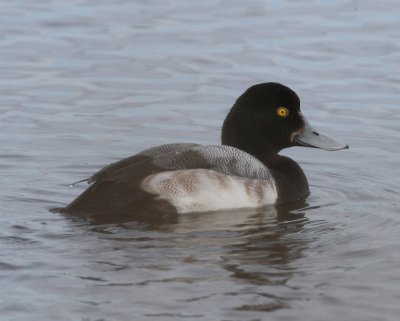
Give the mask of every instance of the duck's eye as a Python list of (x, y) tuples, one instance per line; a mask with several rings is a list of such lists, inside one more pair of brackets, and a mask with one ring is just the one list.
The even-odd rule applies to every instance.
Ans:
[(287, 117), (289, 114), (289, 110), (285, 107), (281, 107), (277, 108), (276, 112), (278, 116), (286, 118), (284, 117)]

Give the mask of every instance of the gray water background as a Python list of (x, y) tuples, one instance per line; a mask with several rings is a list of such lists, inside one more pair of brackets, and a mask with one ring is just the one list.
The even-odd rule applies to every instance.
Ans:
[[(400, 313), (400, 220), (399, 216), (400, 64), (400, 1), (379, 1), (94, 1), (0, 1), (0, 320), (77, 320), (88, 321), (163, 320), (398, 320)], [(149, 224), (139, 222), (98, 224), (73, 219), (49, 211), (51, 207), (64, 206), (85, 189), (85, 184), (69, 189), (69, 184), (87, 176), (109, 163), (158, 144), (174, 142), (218, 143), (221, 124), (232, 103), (249, 85), (267, 81), (277, 81), (289, 86), (300, 95), (303, 112), (315, 127), (350, 144), (350, 150), (335, 153), (297, 147), (283, 152), (299, 162), (309, 179), (312, 193), (307, 207), (286, 213), (266, 212), (237, 212), (181, 217), (178, 221)]]

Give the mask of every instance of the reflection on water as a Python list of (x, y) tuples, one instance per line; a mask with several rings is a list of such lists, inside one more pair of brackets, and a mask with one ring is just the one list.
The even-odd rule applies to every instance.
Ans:
[[(155, 287), (181, 286), (186, 285), (193, 289), (187, 297), (178, 299), (180, 309), (185, 309), (184, 304), (206, 301), (215, 310), (222, 308), (221, 304), (234, 311), (253, 311), (260, 312), (291, 307), (290, 298), (285, 296), (286, 283), (293, 275), (300, 272), (290, 264), (303, 256), (302, 252), (307, 248), (307, 236), (300, 233), (309, 222), (301, 210), (291, 211), (287, 208), (269, 208), (262, 211), (201, 213), (196, 215), (183, 215), (160, 221), (127, 221), (115, 223), (101, 224), (97, 221), (80, 221), (79, 228), (107, 242), (107, 247), (113, 247), (112, 256), (103, 255), (102, 260), (94, 262), (99, 271), (109, 270), (118, 271), (144, 269), (157, 272), (153, 273), (145, 272), (147, 276), (139, 281), (130, 280), (110, 280), (100, 272), (96, 275), (79, 275), (80, 279), (95, 282), (102, 287), (132, 287), (131, 291), (144, 291), (142, 300), (147, 301), (152, 299), (145, 289)], [(174, 317), (182, 316), (178, 313), (161, 312), (156, 315), (151, 313), (144, 316)], [(137, 253), (144, 251), (145, 256), (151, 256), (155, 251), (157, 258), (147, 258), (148, 262), (141, 257), (137, 263)], [(97, 241), (85, 250), (93, 254), (98, 253), (99, 247)], [(245, 291), (242, 286), (224, 288), (223, 284), (232, 282), (244, 283)], [(196, 313), (185, 317), (206, 317), (207, 313), (198, 308)], [(226, 302), (221, 301), (213, 302), (216, 297), (227, 297)], [(128, 263), (120, 264), (121, 257), (129, 258)], [(203, 284), (214, 284), (216, 288), (211, 290)], [(116, 263), (115, 250), (119, 253)], [(179, 274), (174, 272), (180, 270)]]
[[(399, 313), (399, 184), (399, 62), (400, 11), (397, 1), (277, 2), (252, 0), (247, 2), (221, 1), (100, 1), (20, 0), (1, 3), (0, 38), (0, 169), (1, 173), (0, 202), (0, 313), (3, 320), (86, 320), (163, 320), (311, 320), (397, 321)], [(260, 211), (236, 211), (139, 220), (86, 220), (47, 211), (55, 207), (63, 207), (84, 190), (85, 186), (67, 187), (73, 182), (88, 176), (107, 164), (155, 145), (182, 141), (206, 144), (218, 143), (222, 121), (236, 97), (252, 84), (266, 81), (278, 81), (294, 89), (300, 96), (304, 113), (316, 127), (350, 144), (350, 151), (332, 153), (295, 147), (282, 153), (298, 161), (310, 181), (311, 195), (306, 204), (297, 204), (292, 208), (270, 208)]]

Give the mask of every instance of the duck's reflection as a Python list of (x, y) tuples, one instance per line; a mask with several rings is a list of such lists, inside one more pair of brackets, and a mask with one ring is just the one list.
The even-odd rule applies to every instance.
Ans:
[[(307, 204), (303, 202), (286, 207), (273, 207), (255, 211), (247, 211), (208, 213), (194, 215), (167, 216), (157, 219), (153, 218), (129, 220), (119, 218), (113, 221), (109, 218), (99, 217), (86, 220), (86, 227), (96, 234), (113, 242), (118, 242), (118, 249), (126, 248), (127, 253), (134, 252), (140, 230), (141, 244), (143, 249), (143, 235), (148, 235), (146, 248), (158, 254), (157, 247), (160, 247), (158, 264), (162, 272), (162, 265), (170, 267), (172, 263), (162, 255), (167, 248), (182, 255), (171, 267), (183, 264), (195, 264), (194, 269), (202, 268), (202, 264), (206, 263), (219, 268), (221, 288), (226, 281), (230, 286), (223, 290), (224, 297), (241, 298), (233, 300), (231, 306), (234, 310), (247, 311), (268, 311), (289, 306), (290, 301), (288, 292), (294, 292), (286, 283), (298, 272), (295, 261), (303, 256), (303, 252), (308, 246), (309, 241), (306, 233), (301, 233), (309, 221), (304, 215)], [(152, 275), (159, 282), (176, 282), (181, 275), (177, 275), (172, 281), (161, 272)], [(198, 275), (192, 275), (189, 268), (189, 276), (183, 275), (185, 281), (193, 277), (191, 284), (198, 282)], [(207, 280), (207, 267), (204, 267), (206, 276), (201, 281)], [(139, 262), (131, 262), (133, 267)], [(153, 281), (143, 280), (143, 284)]]
[(282, 221), (296, 219), (303, 215), (297, 210), (306, 208), (308, 204), (302, 201), (279, 207), (273, 206), (269, 206), (262, 209), (241, 209), (212, 212), (183, 214), (179, 215), (168, 212), (163, 213), (158, 211), (153, 214), (148, 212), (142, 213), (129, 213), (119, 214), (109, 213), (106, 215), (90, 215), (72, 214), (63, 212), (61, 208), (55, 208), (49, 210), (63, 215), (69, 220), (86, 224), (95, 228), (110, 224), (128, 228), (135, 227), (139, 223), (142, 228), (155, 230), (159, 229), (180, 232), (208, 231), (213, 230), (237, 230), (249, 228), (250, 225), (258, 226), (269, 221)]
[[(308, 239), (300, 233), (308, 221), (301, 209), (308, 205), (304, 203), (293, 206), (276, 208), (276, 218), (264, 219), (261, 224), (255, 224), (244, 230), (237, 242), (225, 245), (225, 253), (221, 258), (220, 264), (223, 269), (230, 272), (230, 278), (244, 284), (239, 290), (231, 292), (230, 295), (243, 297), (243, 301), (237, 303), (236, 310), (249, 311), (270, 311), (290, 306), (289, 292), (293, 292), (288, 287), (288, 282), (298, 271), (294, 262), (303, 256), (303, 252), (308, 246)], [(243, 292), (247, 293), (243, 296)]]

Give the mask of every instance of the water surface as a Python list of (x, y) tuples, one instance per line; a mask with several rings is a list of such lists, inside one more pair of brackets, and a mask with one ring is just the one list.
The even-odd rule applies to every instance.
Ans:
[[(0, 310), (1, 320), (261, 320), (398, 320), (400, 296), (399, 140), (400, 44), (400, 8), (397, 1), (245, 1), (203, 1), (196, 3), (181, 1), (24, 1), (0, 2), (0, 167), (2, 180), (0, 198)], [(283, 152), (301, 163), (311, 185), (311, 197), (303, 208), (183, 216), (176, 220), (149, 222), (89, 222), (49, 212), (49, 208), (66, 205), (84, 189), (84, 185), (68, 188), (69, 184), (87, 176), (111, 162), (157, 144), (183, 141), (208, 144), (218, 144), (222, 120), (236, 98), (252, 83), (278, 81), (294, 89), (301, 98), (303, 112), (314, 126), (349, 143), (351, 150), (332, 153), (313, 149), (295, 148)]]

